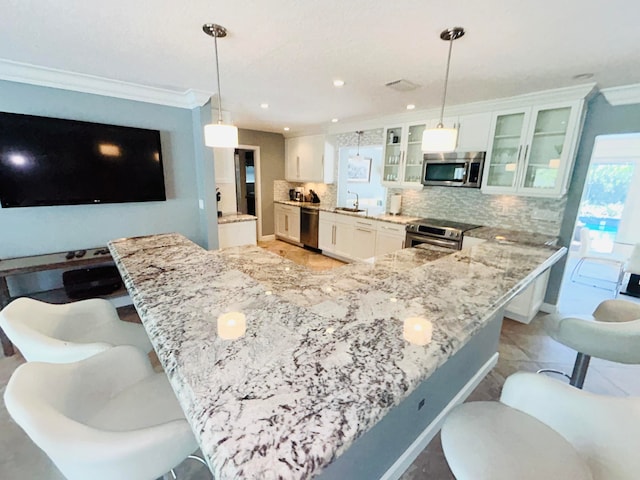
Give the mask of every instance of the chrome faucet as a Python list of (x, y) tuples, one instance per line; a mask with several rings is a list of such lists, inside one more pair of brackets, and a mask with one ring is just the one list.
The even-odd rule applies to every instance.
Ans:
[(347, 191), (347, 194), (352, 194), (356, 195), (356, 199), (354, 203), (354, 207), (357, 211), (359, 208), (359, 197), (358, 193), (349, 191)]

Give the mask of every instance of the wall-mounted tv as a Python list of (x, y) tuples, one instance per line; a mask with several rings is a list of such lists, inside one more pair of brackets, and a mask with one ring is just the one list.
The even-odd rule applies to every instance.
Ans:
[(16, 207), (162, 201), (166, 199), (159, 131), (70, 120), (0, 112), (0, 202), (3, 208)]

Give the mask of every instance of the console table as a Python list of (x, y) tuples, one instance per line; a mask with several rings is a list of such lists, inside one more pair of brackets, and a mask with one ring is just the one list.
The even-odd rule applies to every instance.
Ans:
[[(19, 257), (0, 260), (0, 309), (7, 305), (11, 300), (6, 279), (9, 276), (51, 270), (69, 268), (75, 268), (83, 266), (112, 262), (113, 260), (106, 247), (100, 247), (96, 248), (88, 249), (83, 257), (66, 259), (67, 252), (63, 252), (25, 257)], [(5, 357), (15, 354), (14, 349), (12, 344), (0, 327), (0, 339)], [(99, 254), (100, 250), (108, 252), (104, 254)]]

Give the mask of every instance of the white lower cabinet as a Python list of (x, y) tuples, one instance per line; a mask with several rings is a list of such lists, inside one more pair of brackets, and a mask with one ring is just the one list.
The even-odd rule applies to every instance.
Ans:
[(351, 256), (352, 258), (361, 259), (366, 259), (375, 256), (377, 230), (376, 232), (376, 222), (372, 220), (364, 219), (361, 220), (356, 218), (353, 224), (353, 246)]
[(319, 218), (319, 225), (318, 248), (325, 253), (333, 254), (340, 257), (347, 259), (351, 258), (353, 247), (353, 225), (351, 217), (329, 212), (321, 211)]
[(544, 301), (544, 297), (546, 292), (549, 274), (549, 270), (547, 270), (540, 275), (523, 291), (515, 297), (512, 301), (508, 303), (505, 309), (504, 316), (522, 323), (528, 324), (535, 317)]
[(275, 235), (279, 238), (299, 243), (300, 241), (300, 207), (278, 204), (274, 205), (275, 221)]
[(377, 222), (377, 234), (375, 246), (375, 256), (385, 255), (402, 249), (405, 245), (406, 229), (405, 225), (399, 224), (392, 224), (388, 222)]
[(249, 220), (251, 221), (235, 222), (218, 225), (219, 248), (224, 248), (243, 245), (256, 245), (256, 220)]
[(404, 247), (405, 233), (405, 225), (397, 224), (335, 213), (321, 211), (319, 221), (319, 235), (318, 248), (327, 254), (346, 260), (362, 260), (400, 250)]

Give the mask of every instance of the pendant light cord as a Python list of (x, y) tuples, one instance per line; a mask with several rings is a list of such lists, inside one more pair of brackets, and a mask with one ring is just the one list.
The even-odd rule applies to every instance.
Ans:
[(363, 131), (356, 131), (357, 136), (358, 134), (357, 147), (357, 155), (355, 156), (359, 156), (359, 149), (361, 136), (363, 133)]
[(440, 118), (439, 124), (436, 126), (439, 128), (443, 128), (443, 118), (445, 106), (447, 92), (449, 72), (453, 41), (454, 41), (456, 37), (452, 35), (449, 41), (449, 48), (447, 62), (445, 77), (443, 96), (442, 103)]
[(220, 79), (218, 57), (217, 34), (213, 34), (214, 40), (215, 56), (216, 68), (217, 81), (218, 93), (218, 124), (222, 124), (224, 122), (222, 121), (221, 106)]

